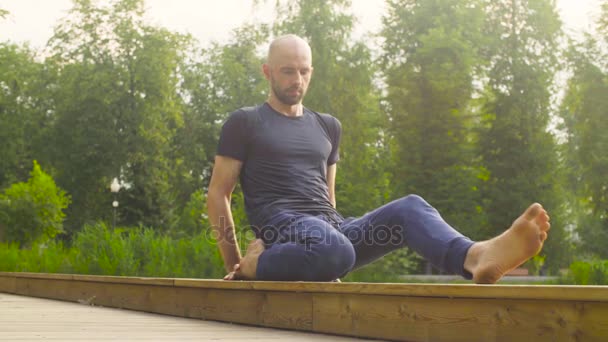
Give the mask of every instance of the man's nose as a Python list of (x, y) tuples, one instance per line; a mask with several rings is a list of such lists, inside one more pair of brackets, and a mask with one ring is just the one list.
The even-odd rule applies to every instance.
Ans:
[(303, 80), (303, 76), (298, 72), (294, 78), (294, 85), (298, 85), (299, 86), (301, 85)]

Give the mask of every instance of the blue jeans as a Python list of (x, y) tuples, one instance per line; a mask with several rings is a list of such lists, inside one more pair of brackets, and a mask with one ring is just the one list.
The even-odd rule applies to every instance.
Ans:
[(264, 241), (266, 249), (259, 257), (257, 271), (257, 280), (296, 281), (329, 281), (344, 276), (352, 270), (365, 265), (399, 248), (409, 247), (445, 272), (461, 275), (470, 280), (471, 274), (464, 269), (464, 261), (468, 250), (474, 243), (446, 223), (435, 209), (419, 196), (410, 195), (389, 203), (358, 218), (348, 218), (340, 222), (331, 222), (324, 217), (287, 212), (278, 215), (262, 228), (256, 231), (256, 236)]

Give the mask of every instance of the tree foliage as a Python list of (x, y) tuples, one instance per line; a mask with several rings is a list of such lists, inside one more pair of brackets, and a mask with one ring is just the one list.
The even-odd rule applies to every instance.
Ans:
[(49, 66), (35, 60), (35, 52), (28, 47), (5, 42), (0, 44), (0, 140), (2, 144), (0, 151), (0, 188), (6, 187), (13, 183), (27, 179), (31, 165), (33, 159), (40, 158), (42, 147), (48, 143), (43, 138), (50, 125), (48, 116), (53, 100), (45, 91), (52, 85), (53, 71)]
[(560, 112), (566, 137), (565, 160), (568, 172), (568, 185), (575, 196), (573, 203), (576, 231), (581, 240), (581, 251), (587, 255), (594, 255), (606, 259), (608, 255), (605, 244), (608, 240), (608, 181), (605, 176), (608, 172), (608, 138), (605, 133), (608, 128), (608, 100), (605, 96), (608, 92), (608, 52), (605, 47), (608, 42), (608, 25), (608, 2), (604, 2), (602, 14), (597, 25), (598, 37), (589, 35), (580, 43), (572, 42), (569, 54), (569, 63), (572, 74)]
[(549, 130), (553, 78), (559, 66), (557, 53), (561, 24), (553, 1), (504, 0), (486, 4), (487, 20), (486, 32), (493, 37), (494, 42), (486, 52), (490, 61), (486, 75), (488, 80), (484, 93), (482, 110), (484, 115), (480, 136), (479, 152), (489, 172), (489, 179), (484, 188), (484, 207), (489, 217), (489, 231), (494, 235), (502, 230), (532, 202), (541, 202), (552, 215), (552, 223), (554, 228), (543, 252), (552, 257), (548, 259), (548, 266), (554, 269), (567, 258), (568, 245), (562, 213), (565, 209), (560, 166), (557, 157), (557, 147), (554, 137)]
[(13, 184), (0, 195), (0, 241), (7, 241), (14, 242), (22, 246), (28, 246), (35, 242), (44, 242), (55, 237), (59, 233), (63, 232), (63, 221), (65, 216), (64, 211), (70, 203), (70, 197), (61, 189), (57, 187), (51, 176), (42, 171), (38, 163), (35, 161), (28, 181)]
[(111, 1), (107, 7), (95, 6), (94, 2), (77, 0), (67, 19), (57, 28), (49, 46), (53, 54), (52, 62), (56, 64), (60, 74), (57, 96), (61, 101), (57, 103), (55, 129), (52, 135), (56, 148), (50, 151), (49, 156), (60, 171), (57, 178), (73, 196), (75, 203), (72, 210), (79, 215), (71, 215), (71, 228), (76, 229), (85, 223), (106, 215), (109, 201), (107, 190), (111, 178), (118, 177), (125, 186), (121, 194), (120, 222), (169, 228), (174, 224), (177, 217), (173, 209), (177, 197), (173, 186), (183, 174), (183, 159), (173, 158), (177, 129), (183, 125), (182, 109), (183, 105), (178, 90), (180, 79), (178, 71), (184, 57), (183, 52), (190, 42), (188, 37), (147, 25), (143, 22), (144, 2), (140, 0)]
[(388, 2), (388, 15), (384, 17), (382, 66), (387, 88), (386, 104), (393, 159), (392, 182), (398, 194), (416, 193), (422, 196), (439, 209), (448, 221), (473, 237), (481, 237), (477, 229), (484, 221), (480, 211), (479, 186), (485, 172), (473, 152), (475, 138), (472, 131), (473, 121), (472, 97), (474, 93), (473, 82), (475, 69), (480, 60), (477, 48), (483, 41), (479, 33), (484, 19), (477, 1), (460, 1), (440, 0), (426, 1), (396, 0)]

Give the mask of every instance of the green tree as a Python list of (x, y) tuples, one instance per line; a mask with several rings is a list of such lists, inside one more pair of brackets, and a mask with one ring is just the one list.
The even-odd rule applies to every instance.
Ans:
[(488, 80), (483, 99), (484, 127), (481, 131), (479, 151), (489, 172), (489, 179), (484, 188), (484, 205), (489, 221), (489, 235), (495, 235), (503, 230), (533, 201), (541, 202), (552, 216), (552, 231), (543, 251), (547, 258), (547, 266), (554, 270), (566, 261), (569, 244), (561, 214), (564, 210), (562, 181), (554, 138), (548, 129), (552, 80), (558, 67), (557, 56), (561, 24), (553, 1), (501, 0), (486, 3), (488, 21), (486, 31), (493, 41), (487, 51), (490, 64), (486, 75)]
[(484, 222), (480, 207), (479, 185), (485, 174), (473, 152), (475, 138), (471, 128), (476, 123), (471, 100), (475, 92), (473, 83), (476, 67), (480, 62), (477, 46), (483, 46), (483, 38), (479, 35), (485, 17), (477, 1), (432, 0), (428, 1), (393, 0), (388, 2), (388, 13), (383, 19), (383, 50), (381, 58), (383, 73), (387, 89), (386, 105), (392, 152), (392, 182), (398, 194), (414, 193), (421, 195), (440, 211), (447, 221), (471, 237), (480, 238), (479, 228)]
[(63, 231), (62, 225), (65, 215), (63, 211), (70, 204), (70, 199), (63, 190), (57, 187), (52, 177), (42, 171), (38, 163), (34, 161), (32, 170), (28, 181), (14, 184), (5, 190), (4, 194), (0, 194), (0, 240), (16, 243), (25, 248), (35, 242), (43, 242), (53, 238)]
[(173, 186), (184, 173), (182, 160), (173, 157), (176, 130), (183, 125), (183, 103), (179, 95), (180, 72), (186, 49), (191, 43), (191, 38), (144, 24), (144, 0), (115, 0), (104, 6), (91, 1), (75, 0), (70, 14), (58, 25), (49, 47), (53, 54), (51, 61), (58, 66), (61, 76), (56, 94), (58, 100), (55, 127), (53, 134), (54, 144), (49, 156), (58, 170), (58, 181), (72, 194), (74, 201), (69, 217), (71, 230), (79, 229), (85, 223), (109, 216), (111, 199), (108, 189), (110, 179), (117, 177), (126, 185), (120, 195), (120, 223), (169, 228), (178, 222), (179, 214), (175, 210), (188, 201), (188, 195), (179, 203)]
[(8, 42), (0, 44), (0, 139), (3, 143), (0, 149), (0, 188), (6, 187), (13, 183), (27, 179), (32, 159), (41, 158), (41, 147), (46, 144), (43, 138), (45, 133), (49, 126), (47, 118), (52, 108), (52, 97), (45, 91), (54, 84), (52, 71), (43, 64), (35, 60), (35, 52), (26, 46), (20, 46)]
[(587, 35), (582, 43), (572, 43), (569, 55), (569, 64), (572, 76), (569, 81), (565, 98), (560, 111), (567, 140), (565, 145), (568, 174), (568, 184), (576, 196), (572, 204), (577, 234), (581, 240), (581, 254), (608, 258), (608, 252), (605, 247), (608, 242), (608, 181), (605, 176), (608, 171), (608, 138), (605, 133), (608, 128), (608, 100), (605, 96), (608, 92), (608, 52), (605, 48), (608, 38), (608, 2), (604, 2), (601, 15), (597, 23), (596, 29), (599, 35)]

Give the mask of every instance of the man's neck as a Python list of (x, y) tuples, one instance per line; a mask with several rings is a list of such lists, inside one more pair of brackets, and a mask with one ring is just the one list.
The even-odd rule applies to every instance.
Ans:
[(300, 103), (293, 105), (287, 105), (283, 103), (275, 98), (271, 96), (266, 102), (276, 111), (286, 116), (295, 117), (303, 115), (303, 105)]

